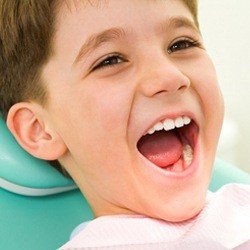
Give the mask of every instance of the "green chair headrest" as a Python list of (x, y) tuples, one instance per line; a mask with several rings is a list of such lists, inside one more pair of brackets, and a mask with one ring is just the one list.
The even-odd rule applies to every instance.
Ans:
[(72, 180), (67, 178), (60, 173), (55, 169), (47, 162), (43, 160), (38, 159), (32, 156), (22, 149), (8, 129), (4, 120), (0, 116), (0, 187), (12, 192), (24, 195), (38, 196), (47, 195), (64, 192), (77, 188), (75, 184)]

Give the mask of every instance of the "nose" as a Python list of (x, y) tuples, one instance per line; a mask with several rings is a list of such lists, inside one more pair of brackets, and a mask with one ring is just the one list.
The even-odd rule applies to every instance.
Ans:
[(181, 71), (175, 63), (165, 56), (160, 58), (155, 58), (149, 63), (147, 62), (148, 67), (142, 67), (144, 68), (141, 73), (141, 77), (139, 79), (139, 89), (143, 95), (150, 97), (156, 94), (159, 94), (163, 92), (168, 93), (174, 93), (178, 91), (183, 91), (189, 88), (190, 84), (189, 78), (181, 72)]

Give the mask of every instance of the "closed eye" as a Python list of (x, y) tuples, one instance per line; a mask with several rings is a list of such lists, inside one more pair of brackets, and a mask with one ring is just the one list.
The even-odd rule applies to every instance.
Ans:
[(103, 61), (93, 68), (93, 70), (95, 70), (101, 68), (108, 67), (112, 67), (116, 65), (116, 64), (120, 64), (122, 60), (123, 61), (127, 61), (123, 59), (124, 58), (119, 55), (115, 54), (113, 55), (109, 56), (103, 60)]
[(179, 41), (178, 41), (171, 46), (168, 50), (168, 53), (172, 53), (179, 50), (183, 50), (193, 47), (200, 47), (201, 45), (199, 41), (198, 40), (192, 41), (194, 40), (184, 39)]
[[(168, 54), (173, 53), (180, 50), (184, 50), (193, 47), (199, 47), (201, 46), (200, 42), (187, 39), (183, 39), (183, 40), (178, 41), (171, 46), (168, 50)], [(95, 66), (92, 70), (100, 69), (106, 67), (113, 67), (123, 62), (123, 61), (126, 62), (128, 61), (124, 59), (123, 58), (121, 55), (117, 54), (112, 54), (114, 55), (110, 55), (103, 60), (102, 62)]]

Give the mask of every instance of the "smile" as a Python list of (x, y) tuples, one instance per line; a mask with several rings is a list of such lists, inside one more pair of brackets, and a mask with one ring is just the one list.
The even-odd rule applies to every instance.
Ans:
[[(199, 147), (198, 142), (199, 128), (195, 122), (195, 121), (185, 117), (185, 123), (181, 122), (177, 117), (180, 125), (179, 127), (173, 126), (175, 127), (166, 131), (164, 128), (158, 131), (152, 132), (152, 129), (147, 134), (141, 137), (137, 144), (137, 148), (139, 152), (140, 157), (145, 161), (152, 167), (156, 168), (161, 171), (167, 172), (171, 175), (175, 175), (184, 176), (195, 167), (195, 163), (197, 162), (197, 156)], [(162, 126), (158, 123), (155, 127), (160, 129)], [(166, 123), (170, 124), (169, 119)]]

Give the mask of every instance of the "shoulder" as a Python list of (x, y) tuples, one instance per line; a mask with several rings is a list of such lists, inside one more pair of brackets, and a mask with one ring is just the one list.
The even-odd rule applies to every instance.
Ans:
[(241, 204), (250, 205), (250, 185), (248, 184), (233, 183), (229, 183), (221, 187), (220, 189), (213, 193), (211, 192), (209, 192), (209, 196), (208, 194), (209, 199), (215, 199), (219, 200), (219, 199), (227, 201), (236, 202)]
[(87, 225), (90, 221), (86, 221), (82, 223), (75, 228), (72, 232), (70, 236), (70, 240), (80, 233)]
[(244, 243), (250, 239), (250, 232), (249, 228), (250, 222), (250, 185), (243, 184), (231, 183), (223, 186), (215, 192), (208, 191), (207, 198), (205, 207), (197, 217), (177, 227), (177, 223), (160, 222), (157, 220), (140, 215), (132, 218), (117, 216), (105, 216), (97, 218), (89, 222), (87, 226), (85, 223), (81, 225), (76, 229), (74, 237), (59, 249), (72, 249), (74, 248), (87, 249), (87, 247), (94, 247), (109, 246), (117, 244), (138, 244), (138, 242), (145, 244), (155, 242), (155, 241), (169, 243), (169, 238), (178, 238), (180, 234), (190, 229), (189, 233), (186, 234), (186, 239), (189, 243), (206, 240), (217, 242), (230, 249)]
[[(225, 215), (226, 214), (243, 218), (245, 216), (250, 216), (250, 185), (246, 184), (231, 183), (223, 186), (218, 190), (215, 192), (208, 192), (207, 197), (206, 205), (204, 209), (207, 213), (212, 214), (216, 218), (215, 214), (221, 216)], [(238, 213), (242, 211), (242, 214)]]
[(202, 239), (207, 238), (216, 242), (218, 242), (227, 249), (231, 249), (247, 242), (250, 238), (250, 185), (246, 184), (231, 183), (223, 186), (218, 190), (214, 192), (209, 191), (207, 195), (206, 205), (196, 219), (196, 222), (193, 228), (193, 234), (189, 237), (193, 237)]
[(250, 192), (250, 184), (234, 183), (231, 183), (227, 184), (221, 187), (218, 191), (223, 190), (223, 191), (226, 190), (233, 190), (237, 191), (246, 192), (249, 194)]

